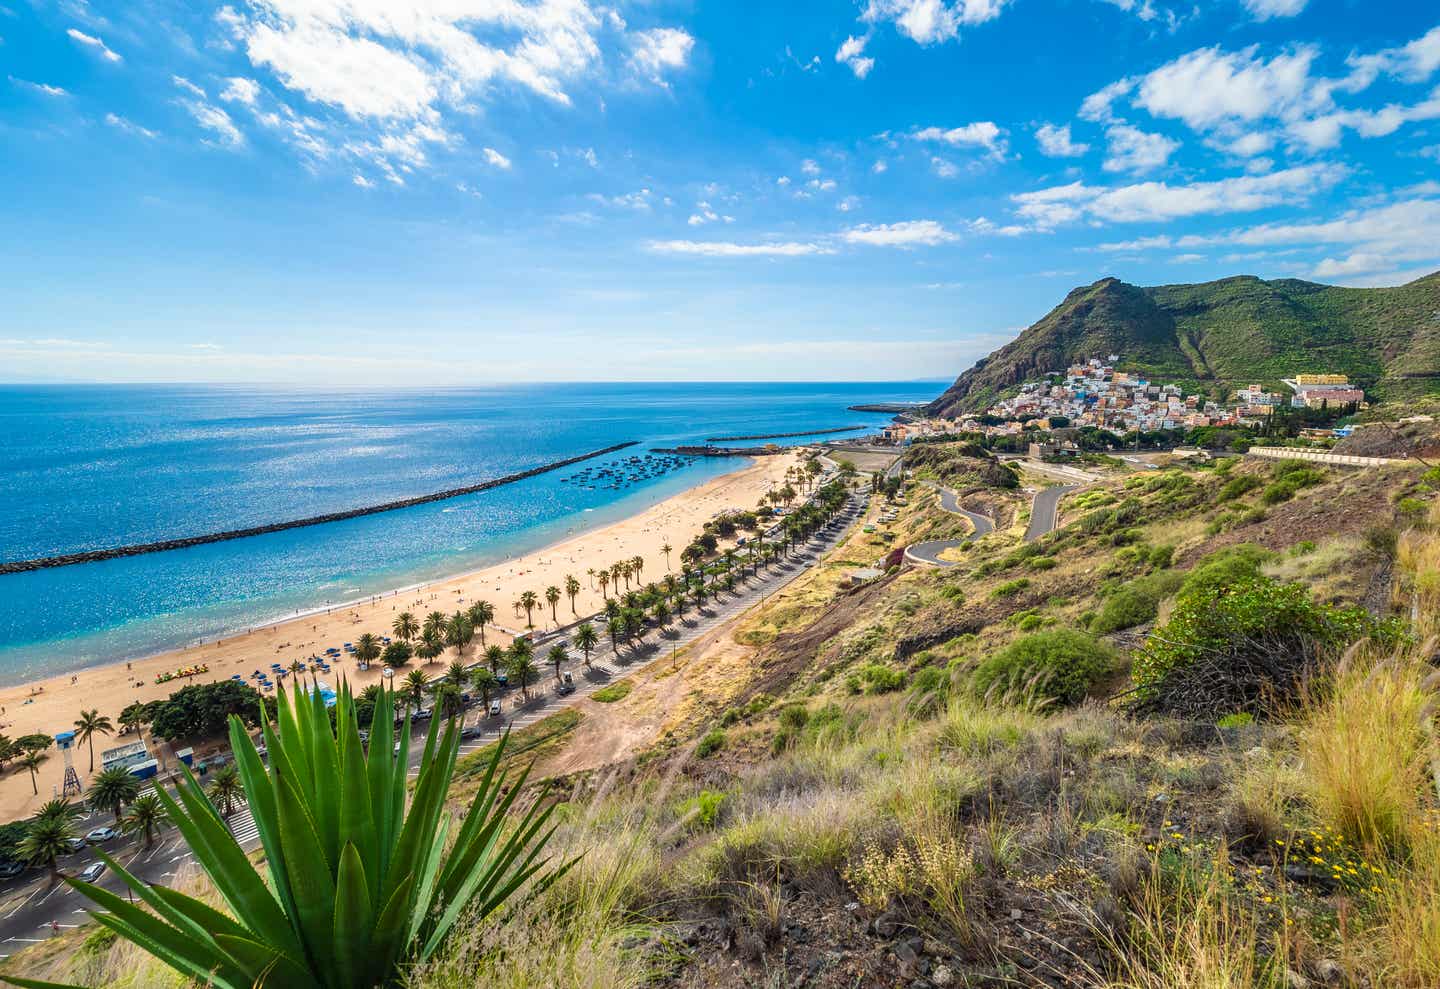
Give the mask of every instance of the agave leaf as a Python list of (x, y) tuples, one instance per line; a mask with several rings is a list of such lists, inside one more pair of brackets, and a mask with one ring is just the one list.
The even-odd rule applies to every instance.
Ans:
[(285, 956), (277, 954), (273, 948), (250, 938), (221, 934), (215, 937), (218, 944), (249, 971), (258, 972), (252, 985), (266, 989), (313, 989), (316, 983), (313, 975)]
[(381, 885), (388, 872), (395, 830), (391, 814), (391, 777), (395, 770), (395, 758), (391, 751), (394, 745), (392, 691), (382, 691), (372, 718), (371, 736), (367, 754), (367, 780), (379, 854), (375, 876), (370, 876), (374, 892), (372, 900), (379, 902)]
[(286, 850), (286, 868), (296, 905), (296, 913), (292, 919), (303, 941), (314, 970), (329, 977), (334, 971), (335, 961), (331, 944), (334, 898), (334, 880), (327, 863), (309, 809), (290, 780), (278, 776), (275, 786), (282, 842)]
[(395, 965), (406, 945), (403, 937), (410, 909), (412, 879), (407, 875), (397, 886), (377, 918), (371, 938), (373, 960), (380, 966), (379, 971), (388, 971)]
[(67, 877), (66, 882), (109, 913), (91, 913), (96, 921), (115, 930), (177, 970), (193, 978), (212, 980), (216, 986), (231, 986), (242, 989), (253, 981), (210, 939), (202, 941), (170, 925), (105, 889)]
[(339, 808), (338, 803), (339, 772), (336, 737), (331, 731), (329, 715), (318, 691), (311, 692), (304, 700), (298, 696), (299, 686), (297, 682), (297, 703), (308, 704), (308, 726), (310, 730), (312, 766), (315, 777), (314, 787), (306, 793), (309, 798), (317, 832), (327, 865), (332, 874), (337, 870), (339, 850), (338, 833)]
[[(284, 852), (280, 839), (278, 816), (271, 778), (265, 768), (254, 745), (239, 718), (233, 716), (230, 720), (230, 738), (244, 786), (247, 799), (264, 850), (269, 873), (286, 917), (293, 917), (296, 912), (284, 865)], [(262, 730), (266, 738), (272, 738), (267, 725)], [(262, 721), (264, 716), (262, 703)]]
[(420, 883), (416, 898), (416, 907), (412, 912), (408, 940), (413, 941), (418, 937), (425, 924), (431, 920), (432, 910), (449, 829), (449, 821), (442, 819), (437, 830), (417, 867)]
[(370, 942), (373, 920), (368, 881), (362, 860), (354, 844), (347, 843), (341, 853), (336, 888), (334, 916), (334, 951), (339, 972), (338, 985), (353, 985), (356, 981), (357, 965), (368, 969), (370, 952)]
[[(425, 881), (418, 871), (431, 849), (430, 839), (434, 836), (450, 775), (439, 770), (444, 761), (435, 756), (437, 728), (432, 722), (422, 759), (421, 770), (415, 788), (409, 813), (403, 824), (392, 860), (385, 890), (393, 892), (398, 876), (413, 876), (417, 879), (413, 894), (417, 896)], [(453, 725), (447, 731), (441, 750), (450, 748), (456, 740)], [(427, 905), (411, 903), (418, 910), (423, 911)]]
[[(298, 709), (300, 702), (298, 681), (294, 686), (295, 699), (292, 705), (290, 697), (283, 688), (276, 691), (278, 733), (284, 754), (290, 764), (288, 768), (289, 775), (302, 790), (312, 788), (315, 781), (310, 749), (311, 740), (309, 734), (300, 730)], [(276, 762), (272, 754), (272, 768)]]
[(337, 723), (340, 733), (340, 800), (339, 841), (354, 844), (362, 863), (367, 863), (367, 899), (372, 902), (378, 899), (381, 880), (379, 846), (373, 805), (366, 777), (367, 767), (355, 720), (348, 711), (352, 709), (347, 702)]
[[(157, 787), (155, 791), (173, 822), (238, 919), (262, 938), (286, 950), (300, 951), (292, 929), (283, 912), (246, 856), (227, 829), (220, 827), (209, 814), (189, 814), (182, 810), (162, 787)], [(182, 786), (176, 791), (187, 804), (198, 799)]]
[(72, 984), (51, 982), (0, 973), (0, 982), (5, 982), (26, 989), (87, 989), (85, 987)]

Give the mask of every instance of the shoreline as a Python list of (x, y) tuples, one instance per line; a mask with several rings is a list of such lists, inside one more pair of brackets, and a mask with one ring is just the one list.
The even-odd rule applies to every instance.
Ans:
[[(570, 532), (537, 549), (514, 555), (491, 565), (326, 606), (196, 644), (158, 651), (145, 657), (99, 663), (80, 670), (19, 681), (0, 687), (0, 730), (12, 737), (36, 731), (52, 734), (68, 728), (83, 708), (96, 708), (114, 721), (127, 703), (161, 699), (190, 684), (225, 680), (238, 673), (249, 682), (250, 671), (319, 655), (367, 632), (389, 636), (394, 615), (409, 610), (421, 621), (429, 611), (454, 612), (483, 597), (494, 606), (496, 621), (486, 626), (489, 643), (504, 644), (527, 627), (524, 613), (512, 614), (512, 604), (524, 590), (542, 593), (546, 586), (564, 586), (564, 575), (573, 574), (582, 585), (573, 602), (565, 596), (553, 608), (542, 599), (533, 616), (536, 632), (570, 623), (572, 613), (584, 616), (600, 609), (601, 594), (586, 572), (639, 555), (646, 561), (641, 583), (659, 579), (667, 570), (662, 545), (672, 545), (671, 563), (678, 567), (680, 550), (718, 511), (754, 507), (766, 490), (781, 481), (794, 456), (758, 457), (622, 518)], [(0, 775), (0, 821), (25, 815), (59, 786), (64, 763), (52, 748), (40, 772), (39, 795), (33, 794), (28, 773)], [(381, 680), (379, 662), (363, 673), (343, 652), (325, 676), (333, 686), (343, 675), (356, 691)], [(449, 648), (429, 666), (414, 660), (398, 672), (421, 669), (435, 675), (455, 657)], [(203, 674), (155, 683), (155, 676), (202, 665), (209, 669)], [(109, 749), (125, 739), (114, 735), (95, 738), (96, 749)], [(87, 775), (88, 751), (78, 751), (75, 761), (83, 780)], [(465, 653), (473, 663), (480, 636)]]

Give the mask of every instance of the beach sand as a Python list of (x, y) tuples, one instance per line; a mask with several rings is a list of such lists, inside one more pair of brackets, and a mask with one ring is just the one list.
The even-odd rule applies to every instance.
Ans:
[[(585, 573), (637, 555), (644, 559), (642, 583), (658, 580), (668, 571), (662, 545), (671, 544), (670, 566), (678, 573), (681, 551), (709, 518), (726, 509), (753, 509), (770, 486), (782, 483), (786, 469), (797, 461), (793, 454), (755, 458), (742, 468), (678, 494), (630, 518), (570, 537), (536, 552), (470, 573), (237, 635), (127, 663), (123, 662), (0, 689), (0, 730), (13, 739), (36, 731), (53, 735), (70, 727), (82, 709), (96, 709), (114, 721), (129, 702), (161, 699), (188, 684), (228, 679), (234, 673), (248, 678), (255, 669), (268, 671), (271, 663), (287, 664), (358, 639), (365, 632), (389, 636), (394, 618), (407, 609), (421, 622), (430, 611), (456, 612), (483, 598), (494, 606), (496, 624), (485, 629), (486, 642), (505, 644), (526, 628), (524, 611), (517, 615), (512, 606), (524, 590), (533, 590), (542, 602), (532, 616), (538, 631), (573, 622), (570, 599), (562, 596), (553, 616), (543, 594), (551, 584), (563, 590), (565, 576), (572, 573), (582, 584), (574, 609), (583, 616), (603, 606), (599, 587)], [(27, 771), (10, 767), (0, 779), (0, 822), (25, 817), (60, 790), (65, 762), (53, 746), (39, 774), (37, 796)], [(356, 690), (381, 680), (380, 663), (361, 673), (352, 659), (334, 660), (328, 682), (335, 687), (342, 672)], [(157, 674), (208, 664), (207, 674), (155, 684)], [(95, 737), (95, 767), (98, 772), (101, 751), (135, 739), (135, 735)], [(91, 775), (88, 747), (74, 751), (74, 765), (83, 783)], [(451, 649), (427, 667), (414, 661), (400, 673), (419, 667), (437, 675), (455, 656)], [(146, 735), (152, 753), (171, 766), (168, 748)], [(478, 636), (465, 655), (472, 662), (480, 644)]]

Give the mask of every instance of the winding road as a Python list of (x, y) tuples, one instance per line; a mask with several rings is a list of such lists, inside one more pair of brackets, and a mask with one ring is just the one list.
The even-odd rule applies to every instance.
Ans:
[(965, 509), (959, 504), (956, 492), (931, 484), (939, 494), (939, 504), (942, 510), (967, 517), (973, 527), (972, 532), (960, 539), (935, 540), (918, 543), (907, 547), (904, 555), (913, 562), (945, 568), (955, 566), (955, 562), (942, 559), (941, 554), (970, 540), (986, 535), (994, 530), (994, 522), (988, 517)]
[(1066, 495), (1080, 489), (1083, 485), (1062, 485), (1043, 489), (1037, 493), (1033, 501), (1030, 519), (1024, 538), (1028, 542), (1037, 539), (1053, 530), (1056, 526), (1059, 501)]

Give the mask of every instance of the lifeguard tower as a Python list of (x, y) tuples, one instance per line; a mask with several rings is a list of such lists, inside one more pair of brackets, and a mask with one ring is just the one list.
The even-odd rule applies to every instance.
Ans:
[(72, 751), (76, 735), (75, 731), (65, 731), (55, 735), (55, 743), (63, 754), (65, 768), (61, 797), (68, 797), (72, 795), (79, 795), (83, 790), (77, 774), (73, 766)]

